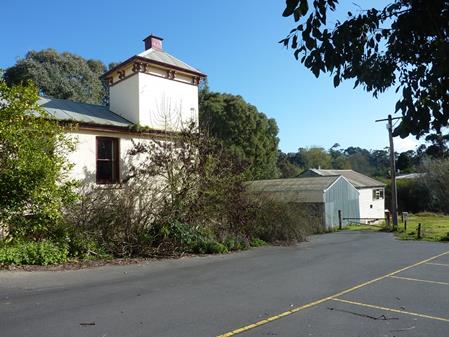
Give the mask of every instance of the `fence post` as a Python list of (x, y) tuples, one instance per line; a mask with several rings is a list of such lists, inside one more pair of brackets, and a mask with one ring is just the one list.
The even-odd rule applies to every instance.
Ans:
[(385, 210), (385, 217), (386, 225), (388, 229), (392, 229), (390, 227), (390, 214), (389, 210)]
[(422, 227), (421, 223), (419, 223), (417, 229), (417, 239), (421, 239), (422, 237)]
[(339, 227), (339, 230), (342, 230), (342, 211), (340, 210), (338, 210)]
[(407, 219), (405, 219), (404, 222), (404, 232), (408, 231), (407, 230)]

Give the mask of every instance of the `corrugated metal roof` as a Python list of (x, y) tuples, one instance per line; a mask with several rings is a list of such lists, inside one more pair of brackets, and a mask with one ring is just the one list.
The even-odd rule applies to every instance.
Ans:
[(423, 173), (408, 173), (410, 174), (405, 174), (396, 176), (396, 179), (400, 180), (403, 179), (418, 179), (423, 177), (427, 174)]
[(341, 170), (319, 169), (310, 169), (308, 170), (320, 176), (332, 176), (339, 175), (343, 176), (352, 184), (357, 188), (374, 187), (378, 187), (385, 186), (385, 184), (379, 181), (360, 173), (353, 170)]
[(158, 62), (161, 62), (165, 64), (174, 66), (180, 68), (199, 73), (201, 73), (201, 71), (195, 68), (176, 58), (170, 54), (162, 50), (159, 50), (151, 48), (137, 55), (141, 57)]
[(40, 97), (38, 104), (52, 117), (60, 121), (70, 121), (80, 123), (87, 123), (92, 124), (125, 127), (129, 127), (133, 125), (133, 123), (109, 110), (107, 106), (97, 105), (75, 102), (68, 100)]
[(297, 179), (296, 178), (252, 181), (247, 183), (247, 189), (251, 192), (264, 195), (270, 198), (278, 201), (287, 202), (312, 203), (324, 203), (324, 191), (338, 179), (340, 178), (339, 176), (312, 177)]

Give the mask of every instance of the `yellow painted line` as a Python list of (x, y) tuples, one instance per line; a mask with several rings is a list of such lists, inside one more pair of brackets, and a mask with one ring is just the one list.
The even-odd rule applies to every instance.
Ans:
[(421, 279), (412, 278), (396, 276), (390, 276), (390, 278), (405, 280), (411, 281), (422, 282), (436, 284), (445, 285), (449, 285), (449, 283), (446, 282), (436, 281)]
[(445, 252), (437, 255), (427, 259), (421, 261), (406, 267), (402, 268), (390, 273), (371, 280), (355, 286), (335, 294), (306, 304), (292, 309), (246, 326), (245, 326), (217, 336), (218, 337), (227, 337), (234, 336), (241, 333), (248, 331), (271, 322), (293, 314), (306, 309), (316, 306), (320, 304), (334, 299), (341, 296), (359, 289), (376, 282), (400, 273), (404, 271), (429, 262), (442, 256), (449, 254), (449, 250)]
[(444, 266), (449, 267), (449, 264), (442, 263), (430, 262), (426, 264), (441, 266)]
[(434, 316), (423, 314), (396, 309), (385, 307), (374, 305), (358, 302), (351, 301), (342, 299), (334, 298), (333, 301), (336, 301), (353, 305), (355, 305), (369, 308), (398, 313), (424, 318), (435, 320), (437, 320), (449, 323), (449, 318)]

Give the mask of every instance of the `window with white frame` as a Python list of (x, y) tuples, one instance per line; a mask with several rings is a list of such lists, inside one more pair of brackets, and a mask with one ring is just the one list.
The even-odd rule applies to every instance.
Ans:
[(385, 199), (384, 198), (384, 189), (380, 188), (378, 189), (373, 189), (373, 200)]

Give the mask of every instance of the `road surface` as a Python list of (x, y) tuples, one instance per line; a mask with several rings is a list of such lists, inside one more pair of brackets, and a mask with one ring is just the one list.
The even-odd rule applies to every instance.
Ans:
[(338, 232), (311, 237), (310, 241), (293, 247), (262, 247), (235, 254), (153, 261), (141, 265), (111, 266), (74, 271), (54, 272), (18, 272), (0, 271), (0, 337), (38, 337), (65, 336), (119, 337), (150, 336), (158, 337), (263, 336), (327, 336), (332, 337), (389, 336), (449, 337), (449, 244), (396, 240), (390, 233), (350, 232)]

